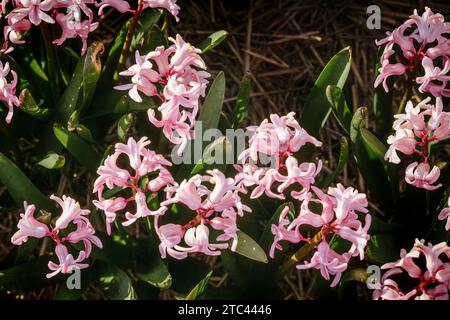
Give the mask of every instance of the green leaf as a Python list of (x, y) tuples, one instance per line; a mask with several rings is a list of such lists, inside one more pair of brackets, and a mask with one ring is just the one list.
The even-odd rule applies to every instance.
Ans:
[(329, 186), (342, 172), (348, 159), (349, 155), (349, 144), (347, 138), (343, 137), (341, 138), (340, 145), (340, 153), (338, 163), (336, 168), (332, 174), (331, 175), (327, 175), (323, 180), (318, 183), (319, 188), (325, 188)]
[[(382, 85), (379, 85), (375, 90), (373, 104), (375, 119), (375, 123), (376, 133), (378, 137), (383, 138), (389, 133), (392, 128), (393, 118), (392, 92), (386, 93)], [(375, 69), (376, 70), (375, 79), (379, 74), (379, 69), (381, 66), (380, 57), (383, 52), (381, 46), (378, 51), (377, 61)]]
[[(386, 209), (384, 213), (388, 214), (395, 210), (397, 200), (396, 195), (398, 189), (395, 188), (395, 181), (390, 181), (386, 171), (386, 162), (380, 158), (381, 152), (379, 149), (379, 144), (368, 144), (362, 137), (361, 129), (366, 125), (364, 120), (367, 109), (365, 108), (360, 108), (356, 111), (352, 121), (350, 133), (353, 153), (360, 171), (369, 189), (372, 193), (375, 199)], [(364, 135), (368, 138), (367, 131)], [(370, 139), (373, 140), (371, 135)]]
[[(224, 136), (214, 140), (211, 144), (206, 147), (201, 160), (194, 167), (191, 172), (191, 176), (205, 170), (206, 168), (210, 169), (215, 166), (216, 167), (220, 167), (222, 172), (225, 172), (227, 167), (226, 162), (226, 155), (232, 152), (231, 150), (232, 146), (226, 137)], [(222, 156), (223, 161), (224, 160), (222, 164), (216, 164), (214, 161)]]
[(55, 136), (66, 149), (77, 159), (79, 163), (93, 171), (97, 169), (100, 162), (100, 158), (98, 154), (94, 151), (90, 144), (82, 138), (76, 133), (69, 131), (60, 124), (55, 123), (53, 127)]
[(61, 281), (65, 277), (60, 274), (47, 280), (46, 274), (50, 272), (48, 268), (48, 263), (51, 257), (47, 256), (41, 256), (35, 260), (12, 267), (8, 269), (0, 270), (0, 287), (8, 290), (29, 291), (47, 287)]
[(314, 85), (314, 86), (306, 100), (302, 110), (300, 124), (301, 122), (302, 127), (315, 137), (319, 137), (319, 131), (325, 124), (331, 112), (331, 106), (327, 99), (326, 92), (326, 88), (330, 85), (334, 85), (342, 89), (343, 88), (349, 73), (351, 65), (351, 50), (347, 47), (336, 54), (327, 64), (319, 76)]
[(126, 142), (127, 138), (127, 135), (132, 125), (133, 121), (133, 113), (129, 113), (124, 115), (119, 119), (117, 126), (117, 133), (120, 141), (125, 142)]
[(101, 68), (101, 64), (99, 59), (101, 54), (104, 50), (103, 44), (99, 42), (94, 42), (88, 49), (86, 55), (80, 58), (68, 86), (59, 100), (57, 107), (60, 115), (59, 119), (63, 122), (67, 122), (72, 114), (77, 110), (79, 115), (91, 101), (93, 93), (94, 92)]
[(190, 292), (187, 296), (186, 299), (187, 300), (196, 300), (203, 295), (206, 289), (209, 282), (209, 280), (213, 272), (214, 271), (210, 271), (206, 276), (206, 277), (199, 282)]
[(65, 157), (56, 153), (50, 152), (41, 160), (36, 164), (38, 165), (48, 169), (58, 169), (62, 168), (65, 164)]
[(385, 145), (380, 141), (379, 142), (378, 138), (365, 128), (360, 128), (361, 136), (364, 141), (369, 147), (372, 151), (380, 160), (384, 161), (384, 157), (386, 153), (387, 149)]
[(143, 281), (148, 283), (158, 288), (169, 288), (172, 284), (172, 277), (163, 261), (157, 248), (153, 248), (151, 241), (140, 241), (138, 245), (138, 252), (136, 262), (136, 276)]
[(269, 261), (263, 249), (259, 246), (257, 242), (241, 230), (237, 230), (238, 241), (235, 253), (236, 252), (248, 258), (259, 262), (266, 263)]
[(229, 33), (223, 30), (219, 31), (215, 32), (207, 37), (207, 38), (201, 41), (196, 47), (200, 49), (202, 53), (204, 53), (212, 49), (218, 45), (223, 41), (225, 40)]
[(0, 152), (0, 180), (6, 187), (18, 206), (22, 207), (24, 200), (31, 204), (35, 204), (39, 208), (51, 211), (53, 208), (53, 203), (48, 197), (44, 196), (41, 192), (29, 179), (15, 164)]
[(352, 114), (347, 103), (345, 96), (341, 88), (333, 85), (329, 85), (326, 90), (326, 95), (328, 100), (332, 107), (332, 110), (336, 118), (343, 129), (349, 134), (352, 117)]
[(97, 284), (101, 291), (102, 290), (105, 295), (107, 299), (114, 300), (133, 300), (136, 296), (134, 288), (133, 288), (131, 279), (129, 277), (124, 271), (112, 264), (109, 264), (101, 261), (97, 261), (96, 270)]
[(101, 60), (100, 59), (105, 50), (104, 45), (99, 42), (94, 42), (88, 49), (85, 55), (83, 68), (82, 85), (82, 90), (80, 100), (77, 105), (77, 109), (80, 115), (82, 115), (86, 109), (90, 106), (96, 89), (98, 80), (99, 80), (102, 68)]
[(14, 70), (20, 70), (23, 75), (29, 82), (33, 93), (38, 94), (44, 97), (47, 102), (52, 102), (52, 97), (50, 93), (50, 87), (48, 77), (42, 69), (32, 52), (30, 47), (26, 45), (15, 46), (13, 53), (15, 60), (14, 64), (18, 67)]
[(247, 117), (249, 101), (250, 101), (250, 96), (252, 88), (251, 81), (251, 76), (248, 74), (246, 74), (241, 81), (237, 98), (233, 119), (233, 128), (237, 128)]
[(200, 112), (198, 120), (202, 122), (202, 133), (209, 129), (216, 128), (218, 127), (221, 112), (224, 99), (225, 91), (225, 76), (222, 70), (216, 77), (213, 82), (204, 101), (204, 102), (200, 108)]
[(33, 117), (40, 120), (44, 120), (48, 119), (50, 115), (52, 110), (51, 110), (47, 108), (42, 108), (38, 105), (28, 89), (23, 89), (25, 90), (22, 90), (19, 96), (20, 104), (20, 109), (27, 113)]

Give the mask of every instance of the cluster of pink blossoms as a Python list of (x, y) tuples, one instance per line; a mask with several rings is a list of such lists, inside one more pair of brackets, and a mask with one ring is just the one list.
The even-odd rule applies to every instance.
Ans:
[[(388, 32), (387, 37), (377, 42), (377, 45), (385, 45), (384, 51), (381, 57), (381, 66), (379, 75), (375, 82), (375, 87), (382, 83), (386, 91), (389, 91), (387, 80), (391, 75), (402, 75), (408, 70), (415, 79), (416, 83), (420, 84), (419, 91), (423, 93), (429, 93), (435, 96), (450, 96), (450, 90), (447, 86), (450, 79), (450, 41), (447, 37), (450, 32), (450, 23), (444, 22), (444, 17), (440, 14), (434, 14), (428, 6), (422, 16), (419, 16), (416, 9), (407, 21), (390, 33)], [(395, 64), (390, 61), (397, 51), (395, 50), (399, 50), (399, 58)]]
[[(107, 229), (109, 235), (111, 232), (111, 225), (116, 219), (117, 212), (125, 209), (130, 203), (134, 203), (136, 208), (134, 214), (128, 211), (125, 214), (126, 221), (122, 223), (125, 226), (132, 224), (139, 218), (161, 214), (165, 212), (166, 207), (162, 206), (157, 210), (153, 211), (149, 209), (147, 203), (148, 193), (154, 193), (169, 185), (173, 185), (174, 181), (171, 174), (166, 167), (172, 165), (164, 157), (147, 148), (150, 143), (146, 136), (136, 142), (133, 138), (129, 138), (127, 144), (118, 143), (115, 147), (115, 152), (106, 158), (103, 165), (98, 168), (97, 172), (99, 175), (94, 184), (94, 188), (93, 192), (97, 192), (98, 200), (93, 201), (94, 205), (105, 212)], [(103, 193), (106, 185), (107, 189), (122, 188), (123, 192), (129, 191), (129, 197), (124, 197), (120, 196), (104, 200)], [(133, 170), (124, 169), (118, 166), (121, 156), (125, 157), (127, 162)]]
[[(318, 164), (307, 162), (299, 164), (295, 156), (305, 144), (309, 143), (317, 147), (321, 146), (321, 142), (308, 134), (294, 118), (295, 113), (291, 112), (285, 116), (271, 115), (270, 120), (266, 119), (258, 126), (246, 128), (253, 133), (249, 141), (249, 147), (242, 152), (238, 158), (243, 162), (236, 167), (239, 172), (235, 178), (246, 193), (248, 188), (254, 188), (249, 197), (256, 198), (264, 194), (271, 198), (285, 199), (287, 190), (293, 199), (301, 201), (301, 209), (299, 215), (291, 221), (287, 218), (289, 211), (289, 207), (284, 208), (280, 216), (278, 225), (272, 225), (272, 232), (274, 236), (274, 241), (269, 254), (274, 257), (275, 249), (283, 250), (279, 242), (284, 240), (293, 243), (311, 243), (311, 239), (305, 237), (302, 233), (301, 227), (308, 225), (318, 229), (321, 235), (321, 242), (314, 244), (315, 251), (310, 261), (298, 265), (297, 269), (315, 268), (320, 269), (324, 279), (330, 279), (330, 275), (336, 275), (331, 285), (334, 286), (339, 282), (342, 272), (346, 270), (348, 262), (351, 257), (359, 255), (363, 260), (366, 245), (369, 238), (368, 231), (371, 221), (370, 215), (366, 215), (364, 226), (359, 220), (356, 212), (367, 213), (367, 207), (368, 203), (365, 195), (358, 192), (352, 188), (345, 188), (339, 183), (336, 188), (330, 188), (327, 194), (323, 193), (320, 189), (314, 186), (316, 177), (320, 171), (322, 166), (321, 160)], [(332, 249), (328, 243), (333, 235), (337, 235), (351, 243), (349, 250), (341, 254)], [(322, 206), (321, 212), (316, 213), (313, 207)]]
[[(350, 257), (359, 256), (363, 261), (365, 248), (370, 237), (367, 233), (371, 224), (371, 215), (365, 214), (364, 225), (359, 221), (357, 213), (367, 213), (368, 202), (365, 195), (350, 187), (346, 188), (339, 184), (334, 188), (330, 188), (326, 194), (316, 187), (312, 186), (312, 192), (308, 192), (304, 195), (299, 214), (291, 222), (288, 218), (289, 207), (285, 207), (280, 216), (278, 225), (273, 224), (272, 229), (275, 239), (270, 251), (270, 257), (274, 257), (275, 249), (283, 250), (280, 241), (287, 241), (293, 243), (303, 242), (315, 246), (315, 252), (310, 260), (297, 265), (297, 269), (303, 269), (314, 268), (319, 269), (325, 279), (329, 280), (331, 275), (336, 275), (331, 284), (332, 288), (339, 282), (341, 275), (347, 268)], [(330, 244), (336, 236), (349, 242), (349, 250), (343, 253), (336, 252)], [(302, 234), (305, 226), (313, 227), (320, 236), (320, 242), (312, 240)]]
[[(220, 250), (229, 248), (235, 252), (238, 241), (237, 226), (236, 220), (238, 216), (243, 216), (245, 211), (250, 213), (251, 209), (242, 203), (239, 194), (243, 190), (237, 186), (237, 181), (232, 178), (226, 178), (221, 171), (216, 169), (207, 171), (207, 175), (196, 175), (187, 180), (182, 181), (180, 185), (172, 186), (167, 188), (167, 200), (160, 205), (165, 206), (173, 204), (181, 204), (194, 212), (194, 217), (184, 224), (165, 223), (165, 217), (155, 217), (155, 229), (161, 241), (159, 248), (162, 258), (167, 254), (177, 259), (183, 259), (190, 253), (198, 252), (208, 255), (220, 255)], [(217, 235), (215, 240), (211, 241), (209, 233), (214, 230)], [(231, 239), (231, 246), (228, 244)]]
[[(194, 126), (199, 107), (199, 99), (205, 95), (209, 74), (204, 70), (206, 66), (199, 54), (200, 50), (185, 42), (178, 34), (175, 39), (168, 38), (174, 44), (165, 49), (162, 45), (142, 57), (137, 50), (135, 56), (136, 64), (132, 65), (129, 69), (120, 73), (120, 75), (131, 77), (131, 83), (114, 87), (119, 90), (129, 90), (129, 95), (135, 102), (142, 102), (141, 93), (147, 96), (155, 96), (161, 99), (163, 103), (158, 108), (161, 118), (157, 120), (154, 109), (148, 109), (149, 121), (157, 127), (162, 128), (165, 135), (169, 141), (178, 146), (177, 153), (181, 156), (186, 146), (188, 141), (194, 138)], [(158, 83), (163, 87), (162, 93), (158, 92)], [(153, 62), (157, 67), (157, 71), (153, 69)]]
[(397, 153), (400, 152), (406, 155), (418, 155), (421, 159), (420, 163), (414, 162), (407, 166), (405, 178), (406, 182), (416, 187), (430, 190), (434, 190), (442, 186), (441, 184), (435, 185), (440, 175), (440, 170), (436, 165), (431, 169), (429, 164), (430, 156), (429, 152), (431, 143), (441, 141), (450, 136), (450, 112), (443, 111), (443, 104), (441, 98), (436, 98), (436, 105), (432, 105), (428, 103), (431, 98), (427, 98), (414, 107), (411, 101), (408, 102), (405, 109), (405, 113), (395, 115), (396, 120), (393, 125), (395, 132), (393, 135), (389, 136), (387, 141), (390, 146), (385, 156), (386, 160), (397, 164), (401, 161)]
[[(99, 238), (93, 234), (96, 232), (86, 216), (91, 212), (85, 209), (81, 209), (79, 203), (70, 197), (62, 196), (62, 199), (53, 195), (49, 197), (56, 202), (62, 209), (62, 213), (51, 227), (35, 218), (34, 215), (36, 209), (35, 205), (28, 205), (25, 201), (24, 205), (25, 213), (21, 213), (21, 218), (18, 224), (19, 230), (11, 237), (11, 242), (16, 245), (20, 245), (28, 241), (29, 237), (40, 238), (49, 237), (56, 243), (55, 252), (59, 262), (57, 263), (50, 261), (48, 267), (52, 272), (47, 274), (47, 278), (52, 277), (59, 273), (70, 274), (75, 269), (83, 269), (89, 267), (85, 261), (90, 255), (92, 248), (92, 244), (102, 249), (102, 244)], [(77, 258), (72, 255), (67, 247), (67, 243), (75, 244), (82, 241), (84, 245), (84, 250), (79, 251)], [(66, 230), (76, 225), (76, 229), (66, 235), (62, 235)]]
[[(4, 29), (4, 43), (2, 49), (2, 53), (9, 53), (12, 49), (8, 44), (24, 44), (22, 36), (31, 29), (32, 26), (38, 26), (43, 22), (51, 24), (58, 23), (62, 31), (60, 37), (52, 42), (60, 46), (65, 40), (80, 37), (83, 45), (82, 54), (86, 51), (88, 34), (93, 31), (98, 27), (98, 22), (93, 22), (94, 18), (94, 11), (88, 6), (92, 5), (98, 8), (98, 15), (103, 15), (104, 8), (110, 6), (123, 13), (132, 11), (128, 2), (123, 0), (2, 0), (1, 5), (0, 16), (6, 15), (7, 24)], [(176, 4), (176, 0), (144, 0), (143, 8), (166, 8), (177, 18), (179, 8)], [(10, 6), (11, 3), (11, 10), (7, 10)]]
[[(13, 114), (14, 106), (19, 106), (20, 104), (18, 97), (16, 95), (17, 75), (15, 71), (11, 70), (8, 61), (4, 66), (0, 60), (0, 100), (6, 103), (8, 107), (8, 112), (5, 121), (10, 124)], [(12, 80), (8, 81), (7, 77), (9, 77), (10, 72), (12, 76)]]
[[(117, 212), (125, 209), (130, 202), (136, 203), (136, 214), (126, 211), (124, 227), (134, 223), (137, 219), (149, 216), (154, 216), (155, 230), (161, 241), (160, 248), (161, 256), (166, 258), (166, 254), (178, 259), (186, 258), (188, 253), (199, 252), (209, 255), (220, 255), (220, 249), (225, 249), (229, 247), (228, 241), (232, 239), (231, 250), (235, 250), (238, 239), (236, 221), (237, 216), (241, 216), (250, 209), (241, 203), (239, 192), (242, 192), (233, 178), (226, 178), (223, 173), (218, 170), (208, 171), (208, 175), (196, 175), (178, 185), (173, 179), (166, 167), (172, 164), (163, 157), (145, 147), (151, 142), (145, 137), (137, 142), (131, 137), (126, 145), (120, 143), (116, 145), (115, 153), (107, 157), (104, 164), (97, 171), (99, 175), (94, 184), (94, 192), (98, 193), (99, 200), (93, 200), (94, 205), (105, 212), (108, 234), (112, 233), (110, 224), (114, 222)], [(168, 206), (177, 203), (182, 204), (194, 212), (195, 216), (184, 225), (165, 222), (170, 216), (167, 212)], [(164, 189), (166, 193), (166, 200), (162, 202), (159, 209), (152, 211), (147, 206), (147, 193), (153, 193)], [(102, 198), (105, 186), (109, 189), (120, 187), (123, 191), (127, 190), (131, 191), (131, 197), (115, 197), (107, 199)], [(120, 168), (117, 164), (121, 155), (126, 156), (133, 172)], [(210, 228), (220, 232), (216, 239), (217, 243), (211, 243), (209, 238)], [(184, 240), (185, 246), (180, 243)]]
[[(4, 18), (6, 21), (3, 32), (4, 36), (4, 40), (0, 48), (0, 56), (8, 54), (14, 50), (13, 45), (21, 45), (25, 43), (24, 36), (30, 31), (33, 26), (39, 26), (42, 22), (52, 24), (57, 23), (61, 28), (61, 33), (58, 39), (53, 40), (53, 43), (59, 46), (63, 44), (66, 40), (79, 37), (82, 42), (82, 54), (86, 52), (88, 35), (98, 27), (98, 22), (94, 22), (94, 13), (92, 6), (98, 9), (97, 14), (102, 17), (105, 7), (112, 7), (122, 13), (127, 12), (134, 12), (127, 1), (123, 0), (0, 0), (0, 19)], [(5, 121), (10, 124), (13, 113), (13, 106), (20, 106), (19, 100), (15, 95), (17, 80), (17, 76), (15, 72), (11, 71), (13, 78), (12, 82), (8, 83), (5, 78), (9, 72), (9, 66), (7, 62), (4, 68), (0, 61), (0, 101), (4, 101), (8, 106), (9, 110)], [(160, 8), (167, 9), (175, 18), (178, 22), (178, 15), (180, 8), (176, 4), (176, 0), (143, 0), (143, 5), (142, 9), (151, 8)]]
[[(444, 242), (438, 244), (434, 246), (430, 243), (425, 246), (425, 241), (416, 239), (414, 246), (408, 253), (404, 248), (400, 253), (400, 258), (398, 261), (384, 264), (381, 268), (387, 270), (382, 277), (379, 289), (375, 290), (373, 294), (373, 299), (392, 300), (448, 300), (449, 296), (448, 292), (450, 283), (450, 262), (446, 262), (450, 257), (450, 247)], [(410, 279), (413, 284), (408, 287), (395, 280), (397, 278), (401, 278), (402, 276)], [(422, 266), (420, 259), (426, 260)]]
[(266, 119), (258, 126), (247, 127), (247, 131), (254, 132), (249, 141), (249, 148), (245, 149), (239, 156), (239, 160), (243, 163), (235, 167), (239, 172), (237, 178), (244, 188), (255, 187), (251, 194), (252, 199), (260, 196), (264, 193), (271, 198), (285, 199), (284, 190), (291, 189), (291, 196), (296, 199), (301, 200), (309, 189), (311, 185), (315, 183), (315, 178), (320, 171), (322, 166), (321, 160), (316, 164), (307, 162), (299, 164), (297, 160), (294, 156), (305, 144), (309, 143), (318, 147), (323, 144), (311, 136), (302, 128), (294, 117), (296, 113), (292, 112), (285, 116), (271, 115), (270, 120)]

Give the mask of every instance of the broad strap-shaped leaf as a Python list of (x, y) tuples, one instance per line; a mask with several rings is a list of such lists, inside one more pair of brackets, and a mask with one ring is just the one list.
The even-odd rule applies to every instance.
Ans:
[(65, 164), (65, 157), (56, 153), (52, 152), (49, 152), (45, 157), (38, 162), (36, 164), (40, 166), (49, 169), (58, 169), (62, 168)]
[(206, 277), (201, 280), (189, 293), (186, 298), (186, 300), (196, 300), (201, 297), (204, 293), (206, 289), (210, 278), (213, 272), (214, 271), (210, 271), (206, 276)]
[(99, 42), (94, 42), (88, 49), (86, 54), (79, 59), (68, 86), (59, 100), (57, 107), (59, 114), (59, 119), (63, 122), (67, 122), (74, 111), (78, 111), (79, 116), (90, 101), (91, 101), (101, 69), (101, 64), (99, 58), (104, 50), (104, 46)]
[(372, 193), (375, 199), (387, 210), (384, 211), (388, 214), (393, 211), (397, 201), (396, 196), (395, 183), (391, 183), (386, 172), (386, 162), (380, 159), (379, 151), (377, 152), (373, 151), (374, 146), (368, 144), (362, 137), (361, 129), (366, 125), (364, 120), (367, 109), (365, 108), (359, 108), (353, 116), (350, 133), (352, 150), (359, 168), (360, 173), (362, 174), (369, 189)]
[(57, 283), (66, 278), (63, 274), (59, 274), (49, 279), (45, 278), (47, 273), (51, 272), (48, 268), (48, 262), (56, 258), (46, 255), (29, 262), (23, 263), (8, 269), (0, 270), (0, 287), (8, 290), (29, 291), (44, 288)]
[(158, 288), (169, 288), (172, 284), (172, 277), (168, 270), (168, 269), (161, 257), (159, 252), (157, 248), (153, 246), (154, 239), (151, 241), (139, 241), (136, 262), (136, 276), (143, 281), (148, 283)]
[(44, 97), (47, 102), (53, 102), (52, 97), (50, 91), (50, 86), (49, 81), (47, 76), (36, 59), (29, 46), (25, 45), (15, 46), (13, 53), (15, 60), (13, 69), (18, 71), (20, 76), (22, 76), (28, 80), (30, 84), (31, 91), (35, 94), (39, 94)]
[(308, 130), (308, 133), (316, 137), (319, 137), (319, 131), (325, 124), (331, 112), (331, 106), (326, 96), (326, 88), (330, 85), (334, 85), (342, 89), (343, 88), (349, 73), (351, 65), (351, 50), (347, 47), (336, 54), (327, 64), (316, 81), (313, 88), (307, 98), (302, 109), (300, 123), (304, 129)]
[(117, 134), (121, 142), (126, 142), (128, 133), (133, 123), (133, 114), (131, 113), (127, 113), (120, 118), (117, 125)]
[(250, 100), (250, 96), (252, 88), (251, 81), (251, 76), (248, 74), (246, 74), (241, 81), (238, 93), (234, 113), (232, 127), (236, 128), (246, 119), (248, 111), (248, 107)]
[(106, 263), (102, 261), (96, 261), (96, 276), (97, 280), (96, 283), (99, 288), (105, 295), (107, 299), (114, 300), (134, 300), (136, 297), (135, 291), (132, 284), (132, 281), (128, 275), (122, 270), (115, 265)]
[[(228, 140), (225, 136), (215, 139), (210, 145), (208, 145), (204, 150), (202, 159), (195, 165), (191, 172), (191, 175), (197, 174), (201, 171), (205, 171), (206, 169), (219, 168), (222, 172), (226, 172), (228, 167), (226, 163), (226, 156), (232, 153), (232, 146)], [(217, 164), (216, 161), (217, 160), (223, 161), (221, 164)]]
[(202, 123), (202, 131), (203, 133), (209, 129), (217, 128), (219, 123), (220, 115), (222, 111), (222, 107), (224, 99), (225, 91), (225, 76), (222, 70), (216, 77), (211, 85), (207, 95), (203, 103), (200, 108), (200, 113), (197, 121)]
[(220, 30), (220, 31), (215, 32), (210, 35), (205, 39), (200, 42), (196, 47), (201, 50), (202, 54), (212, 49), (218, 45), (225, 40), (228, 35), (228, 32), (224, 30)]
[(26, 201), (30, 204), (34, 204), (41, 209), (45, 209), (51, 211), (53, 207), (52, 201), (41, 192), (29, 179), (13, 162), (0, 152), (0, 182), (5, 185), (11, 195), (19, 207), (23, 207), (23, 202)]
[(27, 113), (33, 117), (40, 120), (47, 120), (51, 114), (53, 110), (46, 108), (42, 108), (35, 100), (28, 89), (23, 89), (25, 90), (22, 90), (19, 96), (20, 104), (20, 109)]
[(349, 157), (349, 144), (347, 138), (343, 136), (341, 139), (340, 144), (340, 153), (338, 163), (334, 171), (331, 175), (327, 175), (324, 179), (318, 182), (318, 186), (322, 188), (327, 188), (342, 172), (343, 171)]
[(237, 232), (238, 239), (238, 243), (235, 252), (248, 258), (259, 262), (266, 263), (269, 261), (264, 251), (255, 240), (239, 229)]
[(91, 145), (79, 135), (66, 129), (62, 125), (55, 123), (53, 129), (56, 137), (63, 146), (77, 159), (79, 163), (91, 170), (95, 171), (100, 163), (100, 157), (94, 150)]
[(332, 110), (336, 118), (343, 129), (349, 134), (352, 117), (352, 114), (348, 105), (344, 94), (341, 88), (337, 86), (331, 85), (326, 88), (326, 95), (328, 100), (332, 107)]

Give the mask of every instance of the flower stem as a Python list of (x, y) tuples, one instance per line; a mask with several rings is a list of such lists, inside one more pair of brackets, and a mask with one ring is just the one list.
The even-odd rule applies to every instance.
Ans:
[(121, 71), (125, 64), (126, 58), (129, 52), (132, 40), (135, 30), (143, 9), (143, 0), (139, 0), (138, 2), (138, 6), (135, 12), (129, 28), (127, 33), (123, 47), (121, 53), (114, 77), (114, 79), (118, 79), (118, 73)]
[(321, 231), (314, 235), (314, 236), (309, 243), (307, 243), (300, 248), (296, 253), (291, 256), (289, 260), (284, 263), (280, 268), (278, 274), (279, 278), (282, 278), (292, 267), (300, 262), (306, 258), (315, 248), (322, 240), (323, 233)]

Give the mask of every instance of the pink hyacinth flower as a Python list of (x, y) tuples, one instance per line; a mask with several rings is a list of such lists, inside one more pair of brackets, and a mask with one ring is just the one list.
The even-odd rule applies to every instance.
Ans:
[(406, 182), (418, 188), (422, 188), (428, 190), (435, 190), (441, 187), (443, 184), (433, 185), (438, 180), (440, 175), (440, 171), (438, 167), (434, 166), (430, 172), (430, 165), (427, 163), (423, 163), (413, 162), (407, 167), (405, 177)]
[(48, 226), (38, 221), (34, 217), (34, 213), (37, 208), (33, 205), (28, 205), (27, 202), (24, 202), (24, 207), (25, 213), (20, 214), (21, 218), (18, 224), (19, 230), (12, 236), (11, 241), (14, 245), (20, 245), (26, 242), (29, 237), (42, 238), (46, 236), (49, 232)]
[(47, 274), (46, 277), (50, 278), (58, 274), (58, 273), (69, 274), (75, 269), (86, 269), (89, 265), (85, 263), (81, 263), (86, 257), (84, 251), (80, 251), (78, 256), (75, 260), (71, 253), (70, 255), (66, 246), (62, 244), (58, 244), (55, 249), (55, 252), (60, 263), (56, 263), (51, 261), (48, 264), (49, 269), (53, 271), (53, 272)]
[[(10, 65), (7, 61), (4, 65), (0, 60), (0, 101), (4, 101), (8, 106), (8, 113), (5, 120), (8, 124), (11, 122), (14, 110), (14, 106), (19, 106), (21, 101), (15, 96), (16, 91), (16, 87), (18, 80), (17, 75), (15, 71), (10, 69)], [(13, 78), (10, 83), (7, 79), (10, 72)]]
[(439, 213), (438, 218), (439, 220), (443, 220), (447, 219), (446, 226), (445, 224), (445, 228), (447, 231), (450, 230), (450, 198), (449, 196), (448, 203), (448, 208), (445, 208)]
[[(414, 247), (408, 252), (402, 248), (399, 261), (383, 264), (382, 269), (387, 270), (381, 279), (380, 288), (374, 291), (373, 295), (373, 299), (392, 300), (449, 300), (448, 288), (448, 284), (450, 280), (450, 263), (447, 262), (450, 255), (450, 249), (447, 244), (443, 242), (433, 246), (430, 242), (426, 246), (425, 241), (416, 239)], [(396, 280), (397, 277), (406, 272), (414, 286), (406, 285), (407, 289), (401, 287)], [(425, 265), (417, 264), (422, 256), (424, 257)], [(401, 283), (407, 283), (404, 277)]]
[(180, 10), (180, 7), (176, 4), (177, 0), (144, 0), (144, 8), (150, 7), (151, 8), (161, 8), (165, 9), (174, 16), (177, 22), (179, 21), (178, 15)]

